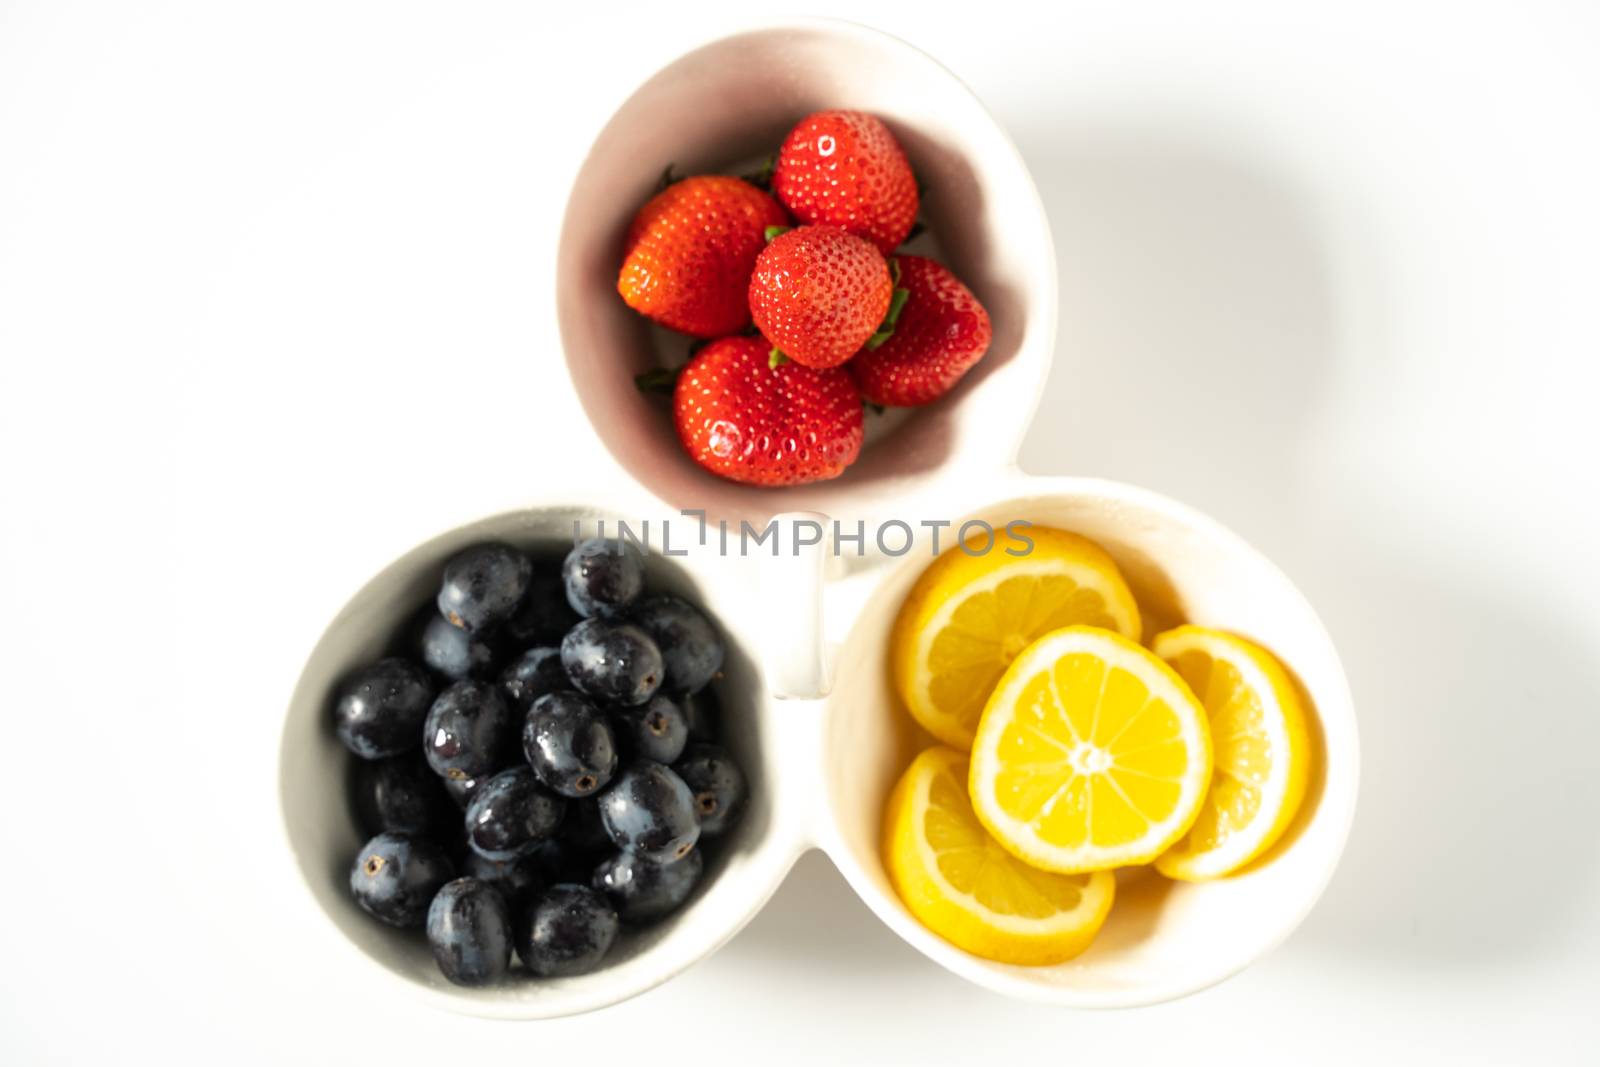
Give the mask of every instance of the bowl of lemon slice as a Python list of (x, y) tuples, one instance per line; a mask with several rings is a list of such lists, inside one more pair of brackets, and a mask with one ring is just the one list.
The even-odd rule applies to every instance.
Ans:
[(1092, 479), (1013, 477), (983, 486), (987, 499), (948, 524), (944, 549), (859, 575), (829, 702), (826, 750), (832, 839), (822, 843), (869, 906), (914, 947), (958, 974), (1007, 995), (1081, 1007), (1120, 1007), (1167, 1001), (1221, 981), (1269, 951), (1301, 923), (1332, 876), (1353, 817), (1360, 768), (1355, 717), (1338, 655), (1316, 614), (1285, 575), (1248, 544), (1207, 517), (1149, 491)]

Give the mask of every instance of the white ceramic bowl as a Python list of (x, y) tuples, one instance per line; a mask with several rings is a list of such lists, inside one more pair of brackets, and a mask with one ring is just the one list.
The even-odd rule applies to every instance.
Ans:
[(737, 561), (648, 557), (650, 588), (674, 591), (709, 610), (721, 623), (729, 645), (724, 678), (714, 686), (724, 708), (723, 740), (750, 778), (751, 803), (735, 832), (707, 850), (708, 866), (701, 886), (687, 906), (662, 924), (624, 935), (601, 972), (577, 978), (511, 981), (492, 988), (471, 990), (451, 985), (441, 976), (423, 939), (377, 924), (355, 906), (348, 892), (349, 864), (363, 840), (348, 810), (345, 788), (349, 757), (332, 732), (331, 705), (339, 680), (383, 655), (399, 627), (432, 599), (444, 561), (463, 546), (487, 539), (562, 552), (572, 544), (574, 519), (592, 533), (594, 519), (617, 515), (592, 506), (563, 506), (503, 514), (446, 532), (395, 561), (363, 586), (327, 628), (312, 651), (291, 698), (280, 747), (279, 786), (284, 829), (297, 881), (309, 890), (313, 908), (331, 922), (334, 935), (359, 951), (353, 958), (369, 976), (394, 981), (442, 1007), (483, 1016), (529, 1019), (576, 1014), (622, 1000), (656, 985), (717, 948), (760, 909), (804, 847), (799, 808), (774, 802), (798, 770), (784, 757), (786, 719), (770, 712), (761, 673), (740, 635), (757, 632), (748, 616), (747, 582)]
[[(1315, 614), (1286, 577), (1243, 541), (1192, 510), (1144, 490), (1088, 479), (1043, 479), (1000, 473), (950, 488), (963, 507), (940, 518), (983, 518), (998, 528), (1016, 518), (1076, 530), (1098, 541), (1118, 560), (1144, 610), (1150, 633), (1183, 620), (1235, 630), (1268, 644), (1295, 673), (1311, 703), (1322, 758), (1303, 811), (1283, 841), (1244, 874), (1206, 885), (1175, 884), (1142, 871), (1124, 872), (1111, 919), (1087, 954), (1059, 967), (1019, 968), (983, 961), (944, 942), (911, 918), (889, 886), (879, 858), (879, 824), (889, 788), (928, 739), (916, 729), (887, 685), (888, 632), (904, 594), (931, 557), (925, 535), (900, 559), (877, 557), (839, 578), (794, 556), (722, 557), (697, 546), (686, 559), (650, 558), (651, 583), (686, 594), (717, 615), (730, 642), (726, 676), (719, 684), (725, 737), (753, 781), (753, 802), (737, 833), (714, 852), (704, 885), (684, 912), (624, 942), (605, 969), (585, 977), (550, 981), (516, 980), (482, 991), (453, 987), (440, 977), (423, 942), (372, 922), (347, 897), (348, 865), (360, 842), (344, 804), (345, 753), (333, 735), (328, 710), (339, 678), (379, 656), (398, 622), (428, 600), (445, 557), (482, 538), (556, 547), (570, 543), (573, 518), (588, 522), (604, 513), (590, 507), (550, 507), (498, 516), (445, 533), (396, 561), (362, 588), (317, 642), (291, 700), (281, 748), (280, 791), (289, 851), (315, 905), (377, 975), (396, 980), (451, 1010), (498, 1017), (539, 1018), (586, 1011), (639, 994), (714, 951), (755, 915), (803, 851), (823, 848), (870, 908), (911, 945), (956, 974), (1007, 995), (1077, 1007), (1129, 1006), (1172, 999), (1222, 980), (1282, 941), (1307, 914), (1332, 874), (1353, 816), (1359, 770), (1355, 717), (1338, 657)], [(787, 629), (787, 638), (764, 649), (775, 669), (764, 669), (744, 635), (771, 632), (773, 589), (828, 600), (824, 626)], [(769, 679), (790, 664), (821, 663), (824, 643), (835, 646), (837, 665), (828, 697), (778, 700)]]
[[(852, 515), (873, 515), (957, 470), (992, 470), (1011, 461), (1048, 370), (1056, 328), (1056, 266), (1048, 223), (1030, 174), (1007, 135), (960, 80), (929, 57), (895, 38), (851, 23), (799, 19), (723, 38), (685, 55), (651, 77), (623, 104), (599, 134), (577, 175), (566, 212), (558, 253), (557, 307), (564, 351), (576, 391), (603, 444), (632, 479), (670, 505), (740, 518), (811, 508)], [(939, 244), (936, 254), (970, 286), (992, 314), (994, 338), (987, 356), (946, 399), (912, 413), (887, 433), (878, 434), (869, 415), (869, 440), (859, 460), (835, 481), (774, 491), (743, 487), (705, 473), (686, 456), (673, 430), (668, 402), (638, 393), (632, 377), (659, 364), (655, 329), (622, 303), (615, 290), (626, 226), (668, 163), (681, 174), (727, 171), (776, 148), (790, 128), (807, 113), (824, 108), (862, 109), (883, 118), (901, 141), (925, 190), (922, 215)], [(678, 338), (669, 360), (683, 362), (689, 339)]]
[(1075, 1007), (1120, 1007), (1163, 1002), (1206, 987), (1239, 971), (1286, 938), (1312, 908), (1333, 873), (1352, 822), (1359, 778), (1357, 727), (1350, 694), (1334, 645), (1312, 609), (1286, 576), (1243, 540), (1194, 510), (1147, 491), (1102, 480), (1001, 475), (964, 489), (966, 505), (939, 518), (986, 520), (999, 530), (1013, 518), (1075, 531), (1100, 543), (1118, 562), (1142, 608), (1147, 637), (1183, 621), (1246, 634), (1274, 651), (1296, 676), (1315, 711), (1312, 731), (1322, 757), (1300, 814), (1283, 839), (1242, 874), (1207, 884), (1174, 883), (1143, 868), (1119, 871), (1118, 895), (1107, 923), (1086, 954), (1053, 968), (995, 964), (960, 950), (927, 930), (901, 904), (888, 882), (879, 853), (883, 805), (892, 786), (917, 752), (936, 742), (915, 725), (891, 690), (886, 663), (889, 635), (901, 601), (929, 559), (925, 542), (890, 567), (871, 569), (844, 582), (832, 632), (839, 644), (823, 750), (828, 787), (820, 843), (866, 903), (898, 934), (937, 963), (973, 982), (1009, 996)]

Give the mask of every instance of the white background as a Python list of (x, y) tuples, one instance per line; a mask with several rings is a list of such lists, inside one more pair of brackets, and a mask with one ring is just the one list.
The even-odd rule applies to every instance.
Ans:
[(0, 1061), (705, 1063), (710, 1062), (1306, 1062), (1593, 1063), (1600, 1059), (1600, 663), (1596, 259), (1600, 244), (1600, 21), (1594, 4), (1142, 4), (826, 5), (909, 38), (966, 78), (1014, 136), (1041, 186), (1061, 258), (1062, 326), (1056, 366), (1022, 460), (1034, 472), (1099, 474), (1148, 485), (1215, 513), (1280, 562), (1318, 605), (1342, 649), (1358, 701), (1366, 762), (1361, 808), (1345, 860), (1322, 904), (1288, 945), (1224, 987), (1160, 1008), (1100, 1015), (1008, 1003), (942, 973), (877, 924), (819, 855), (806, 858), (763, 915), (724, 951), (659, 991), (600, 1015), (544, 1024), (490, 1024), (428, 1012), (348, 981), (281, 890), (271, 773), (281, 706), (313, 635), (365, 575), (438, 528), (559, 491), (604, 458), (568, 396), (551, 314), (555, 240), (569, 176), (610, 108), (659, 63), (748, 13), (626, 4), (0, 3), (0, 664), (0, 718)]

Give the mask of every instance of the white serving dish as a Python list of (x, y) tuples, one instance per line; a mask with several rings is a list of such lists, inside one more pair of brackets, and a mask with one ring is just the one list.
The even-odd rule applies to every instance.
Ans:
[[(1006, 137), (955, 78), (909, 46), (858, 26), (807, 20), (738, 34), (688, 54), (645, 83), (600, 135), (575, 187), (560, 248), (559, 316), (574, 389), (618, 464), (595, 458), (593, 489), (452, 529), (403, 556), (362, 587), (316, 643), (289, 703), (278, 776), (292, 874), (360, 974), (392, 982), (453, 1011), (503, 1018), (546, 1018), (591, 1010), (642, 993), (716, 950), (760, 910), (804, 851), (824, 849), (868, 906), (905, 940), (942, 967), (1007, 996), (1076, 1007), (1122, 1007), (1170, 1000), (1228, 977), (1285, 939), (1315, 903), (1338, 861), (1353, 815), (1360, 770), (1355, 716), (1342, 669), (1328, 634), (1290, 580), (1241, 539), (1191, 509), (1141, 489), (1090, 479), (1025, 477), (1011, 463), (1055, 341), (1055, 277), (1047, 228), (1030, 180)], [(927, 739), (896, 704), (887, 682), (886, 636), (903, 594), (930, 557), (925, 529), (905, 556), (831, 559), (817, 548), (796, 556), (725, 556), (695, 543), (681, 507), (737, 522), (802, 509), (855, 521), (987, 518), (998, 527), (1014, 517), (1069, 528), (1097, 540), (1118, 560), (1140, 600), (1151, 633), (1180, 619), (1235, 630), (1270, 646), (1296, 674), (1313, 706), (1323, 758), (1302, 813), (1282, 843), (1240, 876), (1205, 885), (1178, 885), (1141, 871), (1123, 872), (1111, 920), (1084, 956), (1053, 968), (1014, 968), (976, 959), (921, 927), (897, 901), (879, 861), (878, 828), (889, 787)], [(660, 926), (628, 939), (603, 971), (577, 979), (513, 981), (484, 991), (452, 987), (438, 973), (424, 944), (372, 923), (347, 897), (348, 862), (359, 844), (344, 803), (344, 755), (327, 720), (330, 695), (340, 676), (376, 657), (400, 616), (423, 602), (452, 550), (484, 538), (553, 545), (571, 542), (573, 523), (602, 517), (675, 521), (674, 547), (689, 549), (685, 558), (651, 557), (652, 582), (687, 593), (720, 619), (731, 653), (721, 688), (726, 737), (753, 782), (753, 805), (688, 906)], [(831, 104), (861, 107), (889, 118), (922, 173), (936, 175), (928, 209), (950, 259), (994, 312), (997, 348), (949, 400), (916, 413), (837, 481), (772, 493), (721, 482), (693, 467), (675, 445), (668, 416), (632, 389), (633, 360), (648, 360), (640, 324), (613, 294), (619, 229), (650, 188), (650, 159), (716, 166), (723, 141), (738, 136), (734, 157), (773, 140), (802, 112)]]

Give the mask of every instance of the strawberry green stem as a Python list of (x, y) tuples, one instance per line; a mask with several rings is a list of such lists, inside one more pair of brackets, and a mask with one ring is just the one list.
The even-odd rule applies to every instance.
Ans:
[(883, 344), (893, 335), (897, 322), (910, 295), (908, 289), (896, 288), (893, 293), (889, 310), (880, 327), (866, 340), (865, 349), (874, 350)]
[(637, 388), (644, 393), (669, 395), (673, 393), (678, 375), (682, 368), (658, 368), (635, 376), (634, 381)]
[(743, 180), (765, 191), (770, 191), (772, 181), (778, 156), (774, 154), (767, 157), (760, 170), (741, 176)]

